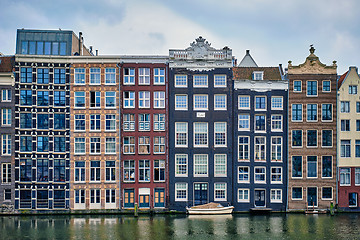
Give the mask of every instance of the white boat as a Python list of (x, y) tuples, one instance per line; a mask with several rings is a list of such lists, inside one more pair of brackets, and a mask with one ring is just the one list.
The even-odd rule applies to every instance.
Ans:
[(231, 206), (225, 207), (220, 204), (216, 203), (207, 203), (209, 204), (200, 205), (191, 207), (191, 208), (186, 207), (188, 214), (207, 215), (230, 214), (231, 214), (234, 208), (235, 207)]

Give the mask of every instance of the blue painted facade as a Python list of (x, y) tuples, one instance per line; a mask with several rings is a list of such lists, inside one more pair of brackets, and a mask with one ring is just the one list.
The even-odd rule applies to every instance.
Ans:
[[(212, 202), (219, 202), (226, 206), (232, 202), (232, 183), (231, 179), (233, 170), (232, 155), (233, 148), (232, 143), (232, 90), (231, 51), (227, 48), (220, 50), (215, 50), (200, 37), (187, 50), (170, 50), (169, 89), (169, 173), (170, 210), (185, 211), (185, 207)], [(212, 57), (216, 51), (223, 54), (221, 62), (226, 62), (225, 67), (214, 67), (208, 58)], [(226, 144), (219, 144), (219, 134), (214, 133), (214, 126), (226, 126), (225, 136)], [(194, 99), (200, 96), (207, 96), (207, 108), (199, 111)], [(220, 95), (224, 96), (226, 100), (224, 108), (216, 111), (214, 97)], [(199, 136), (196, 130), (201, 124), (207, 143), (199, 147), (198, 142)], [(207, 75), (207, 86), (196, 87), (196, 79), (203, 77)], [(221, 87), (215, 86), (214, 77), (225, 79)], [(178, 96), (187, 98), (187, 104), (180, 106)], [(179, 86), (180, 78), (188, 80), (186, 84)], [(202, 168), (197, 164), (202, 162)]]
[[(234, 80), (233, 109), (233, 127), (234, 131), (233, 142), (234, 149), (233, 154), (234, 167), (233, 176), (233, 197), (234, 211), (248, 211), (253, 208), (270, 208), (274, 211), (286, 211), (287, 197), (287, 177), (288, 173), (287, 162), (287, 145), (288, 141), (287, 124), (288, 100), (287, 81), (283, 80), (280, 68), (268, 68), (250, 67), (246, 68), (238, 67), (233, 69)], [(263, 73), (264, 80), (253, 80), (255, 72)], [(272, 106), (272, 102), (282, 98), (281, 107)], [(270, 76), (270, 72), (277, 72), (276, 79), (266, 78)], [(275, 119), (279, 121), (281, 117), (281, 130), (279, 125), (275, 125)], [(250, 100), (247, 107), (245, 98)]]

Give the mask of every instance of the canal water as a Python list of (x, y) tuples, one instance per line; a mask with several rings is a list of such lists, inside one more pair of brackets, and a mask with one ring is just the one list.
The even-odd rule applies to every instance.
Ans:
[(0, 217), (0, 239), (90, 239), (152, 239), (156, 240), (167, 239), (203, 239), (207, 240), (214, 239), (360, 239), (360, 214), (339, 214), (333, 217), (326, 215), (282, 214), (276, 215), (255, 216), (243, 214), (229, 216), (174, 216), (170, 215), (142, 216), (136, 218), (129, 216), (25, 216)]

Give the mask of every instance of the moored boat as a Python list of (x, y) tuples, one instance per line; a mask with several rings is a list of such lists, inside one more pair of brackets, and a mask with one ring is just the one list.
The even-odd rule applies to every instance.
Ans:
[(188, 214), (209, 215), (228, 214), (231, 214), (234, 208), (235, 207), (231, 206), (225, 207), (218, 203), (209, 203), (207, 204), (194, 206), (190, 208), (187, 207), (186, 209)]

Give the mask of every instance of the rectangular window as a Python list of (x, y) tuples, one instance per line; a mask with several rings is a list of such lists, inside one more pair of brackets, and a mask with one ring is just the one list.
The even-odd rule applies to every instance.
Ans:
[(307, 121), (317, 121), (317, 104), (307, 104)]
[(184, 122), (176, 122), (175, 125), (175, 146), (178, 147), (187, 147), (188, 145), (188, 123)]
[(332, 176), (332, 156), (322, 156), (322, 177), (325, 178), (331, 178)]
[(252, 79), (255, 80), (263, 80), (263, 72), (261, 71), (254, 71), (252, 74)]
[(194, 177), (207, 177), (208, 175), (208, 155), (206, 154), (194, 154)]
[(194, 147), (207, 147), (208, 145), (208, 123), (200, 122), (195, 122), (194, 125)]
[(106, 68), (105, 71), (105, 84), (110, 85), (116, 84), (116, 69), (114, 68)]
[(101, 175), (100, 161), (90, 161), (90, 181), (95, 182), (93, 181), (99, 182), (101, 180), (101, 176), (100, 173)]
[(47, 91), (38, 91), (37, 94), (37, 106), (48, 106), (49, 104), (49, 92)]
[(6, 201), (7, 200), (11, 200), (12, 192), (11, 194), (11, 189), (4, 189), (4, 200)]
[(357, 204), (358, 198), (358, 193), (354, 192), (350, 192), (352, 193), (349, 193), (349, 207), (356, 207), (359, 205)]
[(255, 98), (255, 110), (266, 110), (266, 96), (258, 96), (256, 97)]
[(133, 137), (127, 136), (129, 137), (124, 137), (123, 140), (123, 153), (126, 154), (134, 154), (135, 152), (135, 138)]
[(249, 183), (250, 181), (249, 171), (249, 167), (239, 167), (238, 170), (238, 183)]
[(75, 104), (74, 107), (77, 108), (85, 108), (85, 92), (76, 92), (74, 93), (75, 95), (75, 101), (74, 99)]
[(195, 94), (193, 95), (194, 99), (194, 110), (208, 110), (208, 95), (203, 95)]
[(54, 84), (65, 84), (66, 82), (66, 69), (64, 68), (55, 68), (54, 71)]
[(165, 92), (161, 91), (159, 91), (154, 92), (154, 103), (153, 107), (156, 108), (165, 108)]
[(254, 170), (254, 183), (266, 183), (266, 171), (265, 167), (255, 167)]
[(154, 85), (164, 85), (165, 83), (165, 69), (163, 68), (154, 68)]
[(53, 177), (53, 181), (56, 182), (65, 182), (66, 177), (65, 174), (65, 159), (54, 159), (54, 164)]
[(227, 143), (226, 138), (227, 140), (227, 123), (225, 122), (215, 122), (214, 125), (214, 146), (217, 147), (226, 147)]
[(302, 104), (292, 104), (292, 121), (302, 121)]
[(238, 202), (249, 202), (249, 189), (238, 189)]
[(341, 120), (341, 131), (350, 131), (350, 120)]
[(279, 203), (282, 202), (282, 190), (280, 189), (271, 189), (270, 194), (270, 200), (271, 202), (275, 202)]
[(153, 116), (154, 120), (153, 118), (154, 126), (154, 131), (165, 131), (165, 114), (154, 114)]
[(116, 106), (116, 92), (105, 92), (105, 108), (115, 108)]
[(154, 160), (154, 181), (157, 182), (161, 182), (165, 181), (165, 160)]
[(332, 104), (322, 104), (322, 121), (332, 121)]
[(123, 102), (124, 106), (122, 107), (127, 108), (134, 108), (135, 106), (135, 92), (131, 91), (125, 91), (124, 94)]
[(138, 125), (139, 131), (150, 131), (150, 114), (139, 114), (139, 127)]
[(139, 99), (139, 103), (138, 107), (141, 108), (150, 108), (150, 92), (148, 91), (141, 91), (138, 93)]
[(124, 160), (124, 182), (134, 182), (135, 180), (135, 161), (133, 160)]
[(187, 183), (175, 183), (175, 201), (187, 201), (187, 190), (188, 186)]
[(302, 147), (302, 130), (292, 130), (292, 147)]
[(139, 182), (150, 182), (150, 160), (139, 160)]
[(47, 136), (38, 136), (37, 139), (37, 152), (45, 152), (49, 151), (49, 137)]
[(101, 202), (101, 193), (100, 189), (90, 189), (90, 204), (100, 204)]
[(138, 153), (139, 154), (150, 154), (150, 137), (146, 136), (144, 136), (137, 138), (139, 139), (139, 143), (138, 148), (139, 146)]
[(106, 137), (105, 140), (106, 140), (105, 145), (105, 153), (108, 154), (116, 154), (116, 138), (114, 137)]
[(40, 84), (48, 84), (49, 82), (49, 69), (45, 68), (38, 68), (37, 71), (37, 83)]
[(85, 161), (75, 161), (75, 165), (74, 180), (76, 182), (85, 182)]
[(296, 92), (302, 92), (302, 81), (294, 81), (294, 87), (293, 91)]
[(108, 114), (110, 115), (105, 115), (105, 130), (108, 131), (116, 131), (116, 115), (112, 114)]
[(282, 110), (283, 108), (283, 98), (281, 97), (272, 97), (271, 100), (271, 109), (274, 110)]
[(175, 87), (179, 87), (183, 88), (185, 87), (186, 89), (187, 85), (187, 75), (175, 75)]
[(20, 128), (29, 129), (33, 128), (32, 127), (32, 114), (30, 113), (20, 113)]
[(356, 131), (360, 131), (360, 120), (356, 120)]
[(123, 130), (126, 131), (135, 131), (135, 115), (133, 114), (124, 114), (123, 117)]
[(208, 75), (194, 75), (193, 78), (193, 86), (194, 88), (199, 87), (208, 87)]
[(165, 137), (159, 136), (155, 137), (154, 138), (154, 154), (164, 154), (165, 152)]
[(307, 96), (317, 96), (317, 81), (307, 81)]
[(266, 131), (266, 116), (264, 115), (255, 115), (255, 131)]
[(360, 157), (360, 140), (355, 140), (355, 157), (358, 158)]
[(74, 191), (75, 199), (75, 204), (85, 204), (85, 189), (78, 189)]
[(282, 167), (272, 167), (271, 170), (271, 183), (273, 184), (277, 184), (282, 183)]
[(307, 147), (317, 147), (317, 130), (307, 130)]
[(65, 106), (66, 104), (66, 92), (64, 91), (54, 91), (53, 104), (54, 106), (58, 107)]
[(20, 182), (28, 182), (32, 181), (32, 160), (30, 159), (21, 159), (20, 162)]
[(238, 161), (245, 161), (249, 160), (249, 150), (250, 144), (249, 137), (245, 136), (239, 136), (238, 139)]
[(26, 41), (22, 41), (21, 44), (21, 54), (28, 54), (28, 43), (30, 42)]
[(355, 94), (353, 95), (357, 94), (357, 86), (355, 85), (350, 85), (349, 88), (349, 94)]
[(101, 125), (100, 125), (101, 123), (100, 118), (101, 120), (101, 115), (99, 114), (95, 114), (97, 115), (90, 115), (90, 131), (100, 131), (101, 129)]
[(332, 130), (322, 130), (322, 147), (332, 147)]
[(135, 69), (133, 68), (124, 68), (124, 85), (134, 85), (135, 83)]
[(75, 121), (74, 125), (75, 127), (75, 131), (85, 131), (85, 115), (83, 114), (76, 114), (74, 117), (74, 121)]
[(3, 89), (2, 92), (2, 96), (1, 101), (4, 102), (11, 102), (12, 98), (12, 93), (11, 89)]
[(105, 193), (106, 193), (105, 199), (105, 203), (108, 204), (115, 204), (116, 202), (116, 190), (114, 189), (106, 189)]
[(282, 137), (271, 137), (271, 161), (282, 161)]
[(48, 182), (49, 180), (49, 163), (48, 159), (38, 159), (37, 162), (37, 181), (40, 182)]
[(266, 151), (266, 144), (265, 137), (255, 137), (254, 141), (255, 143), (255, 147), (254, 151), (255, 155), (255, 161), (265, 161)]
[(32, 68), (28, 67), (21, 67), (20, 80), (21, 83), (32, 83), (33, 77), (32, 72)]
[(186, 154), (175, 154), (175, 176), (178, 177), (187, 177), (188, 175), (188, 166), (187, 168), (188, 160), (188, 155)]
[(351, 184), (351, 177), (350, 168), (340, 168), (340, 186), (350, 186)]
[(90, 84), (96, 85), (100, 85), (101, 83), (101, 69), (99, 68), (90, 68)]
[(91, 137), (90, 140), (90, 153), (93, 154), (100, 154), (101, 150), (101, 148), (100, 150), (101, 144), (100, 137)]
[(282, 131), (282, 115), (271, 115), (271, 130), (274, 131)]
[(74, 78), (75, 84), (85, 84), (85, 69), (83, 68), (75, 68), (74, 71)]
[(223, 94), (215, 94), (214, 97), (214, 110), (226, 110), (227, 108), (227, 101), (226, 99), (227, 95)]
[(187, 94), (176, 94), (175, 97), (175, 110), (188, 110), (188, 98)]
[(20, 152), (32, 152), (32, 144), (33, 146), (32, 140), (32, 136), (20, 136)]
[(238, 96), (238, 109), (250, 109), (250, 96)]
[(214, 75), (214, 87), (226, 87), (226, 82), (227, 80), (226, 75)]
[(322, 92), (330, 92), (331, 90), (331, 81), (327, 80), (323, 80), (325, 81), (322, 81)]
[(360, 113), (360, 102), (356, 102), (356, 113)]
[(227, 158), (226, 154), (215, 154), (214, 157), (214, 176), (217, 177), (226, 177), (227, 175)]
[(322, 187), (322, 199), (325, 200), (332, 200), (332, 187)]
[(341, 143), (340, 148), (340, 157), (351, 157), (351, 140), (341, 140), (340, 143)]
[(243, 114), (239, 114), (238, 117), (238, 130), (241, 131), (249, 131), (250, 129), (250, 115), (246, 114), (247, 115)]
[(307, 178), (317, 178), (317, 156), (307, 156)]
[(292, 178), (302, 178), (302, 165), (303, 167), (302, 160), (302, 156), (293, 156), (292, 159)]
[(348, 101), (341, 101), (340, 110), (341, 113), (349, 113), (350, 111), (350, 102)]
[(33, 104), (32, 91), (33, 90), (20, 90), (20, 105), (25, 106), (31, 106)]
[(360, 168), (355, 168), (355, 184), (356, 186), (360, 185)]
[(90, 94), (90, 108), (97, 108), (101, 107), (101, 92), (95, 92), (91, 91)]
[(2, 184), (11, 184), (11, 177), (12, 179), (11, 172), (11, 163), (2, 163), (1, 166), (1, 171), (2, 175), (1, 180), (2, 180)]
[(75, 142), (74, 149), (74, 154), (85, 154), (85, 138), (75, 138), (74, 141)]
[(54, 129), (60, 130), (64, 130), (65, 128), (65, 114), (60, 114), (54, 113), (53, 118), (54, 116), (54, 124), (53, 122), (54, 126), (53, 125)]
[(54, 152), (65, 152), (66, 150), (66, 144), (65, 137), (54, 137), (54, 144), (53, 142), (54, 147), (53, 148)]
[(293, 187), (292, 190), (292, 200), (302, 200), (302, 187)]
[(105, 180), (108, 181), (115, 181), (116, 179), (116, 172), (115, 161), (106, 161), (105, 166)]
[(226, 183), (214, 183), (214, 200), (217, 201), (226, 201)]
[(11, 126), (12, 119), (11, 114), (11, 109), (9, 108), (3, 108), (2, 111), (2, 122), (1, 120), (2, 126)]
[(139, 76), (139, 80), (138, 84), (141, 85), (149, 85), (150, 83), (150, 68), (139, 68), (138, 71)]

